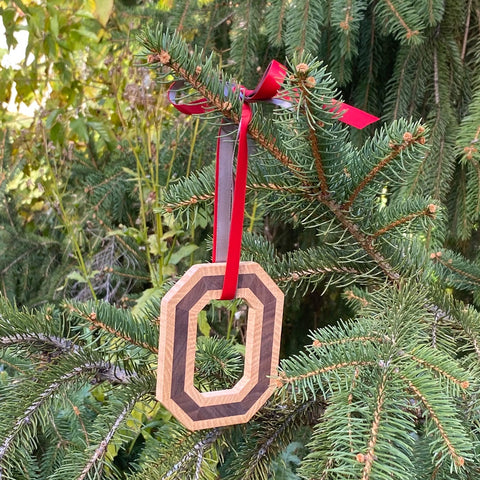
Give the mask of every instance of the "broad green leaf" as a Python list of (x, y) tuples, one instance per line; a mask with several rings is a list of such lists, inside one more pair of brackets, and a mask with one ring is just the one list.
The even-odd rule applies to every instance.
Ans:
[(211, 329), (207, 319), (207, 312), (203, 309), (198, 315), (198, 328), (202, 334), (206, 337), (210, 337), (210, 331)]
[(56, 109), (52, 111), (48, 116), (45, 123), (46, 128), (49, 129), (54, 125), (58, 117), (62, 111), (61, 109)]
[(71, 271), (67, 276), (68, 279), (76, 281), (82, 283), (86, 283), (87, 281), (83, 275), (80, 272), (76, 271)]
[(114, 4), (114, 0), (95, 0), (95, 10), (94, 14), (102, 26), (105, 28), (113, 11)]
[(179, 261), (185, 258), (198, 249), (198, 246), (193, 244), (188, 244), (190, 245), (185, 245), (171, 255), (169, 262), (169, 263), (174, 265), (178, 264)]
[(82, 117), (78, 117), (78, 118), (71, 119), (70, 124), (70, 129), (77, 135), (79, 139), (84, 141), (88, 141), (88, 132), (87, 127), (85, 121)]
[(144, 290), (141, 296), (137, 300), (135, 306), (133, 306), (131, 312), (134, 317), (142, 314), (142, 312), (146, 306), (149, 301), (155, 298), (160, 298), (162, 294), (162, 289), (155, 287)]
[(148, 241), (150, 248), (150, 250), (151, 254), (155, 255), (159, 255), (167, 251), (167, 243), (161, 239), (159, 240), (156, 234), (152, 234), (148, 236)]

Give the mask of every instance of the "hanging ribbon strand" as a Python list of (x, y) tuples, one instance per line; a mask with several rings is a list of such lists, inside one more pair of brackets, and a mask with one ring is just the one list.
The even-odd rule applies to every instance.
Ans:
[[(232, 126), (225, 122), (221, 126), (217, 143), (215, 191), (214, 211), (213, 262), (227, 262), (221, 298), (225, 300), (235, 298), (238, 278), (243, 228), (248, 162), (248, 128), (252, 117), (251, 102), (268, 102), (287, 108), (291, 107), (291, 101), (281, 93), (281, 87), (287, 72), (286, 67), (273, 59), (256, 88), (250, 91), (243, 86), (232, 86), (233, 90), (239, 89), (242, 102), (241, 118), (238, 126), (236, 142), (232, 139)], [(332, 100), (333, 107), (324, 107), (330, 111), (340, 112), (338, 120), (351, 126), (361, 129), (379, 119), (375, 116), (342, 102)], [(186, 86), (184, 81), (176, 81), (169, 88), (168, 97), (173, 106), (182, 113), (189, 115), (204, 114), (210, 112), (212, 108), (207, 99), (203, 98), (184, 104), (176, 102), (177, 93)], [(235, 143), (237, 147), (237, 164), (234, 182), (233, 174)]]

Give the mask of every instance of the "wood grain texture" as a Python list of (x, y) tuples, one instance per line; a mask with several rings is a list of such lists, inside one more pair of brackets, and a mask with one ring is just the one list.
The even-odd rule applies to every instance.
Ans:
[(236, 297), (241, 298), (248, 304), (248, 315), (244, 374), (232, 389), (201, 393), (195, 388), (193, 382), (195, 359), (198, 314), (211, 300), (220, 298), (226, 263), (201, 264), (191, 267), (170, 291), (165, 296), (161, 304), (159, 352), (157, 379), (157, 399), (184, 425), (191, 430), (201, 429), (247, 422), (273, 393), (272, 377), (276, 374), (279, 356), (283, 304), (283, 294), (264, 270), (256, 262), (241, 262)]

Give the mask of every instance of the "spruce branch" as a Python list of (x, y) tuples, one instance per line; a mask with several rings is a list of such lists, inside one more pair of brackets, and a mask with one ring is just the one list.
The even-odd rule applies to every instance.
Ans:
[[(215, 443), (219, 437), (223, 434), (224, 428), (214, 428), (209, 431), (202, 439), (195, 443), (191, 449), (164, 475), (163, 475), (161, 480), (167, 480), (180, 472), (185, 471), (186, 467), (197, 457), (197, 461), (202, 456), (205, 449)], [(196, 467), (198, 467), (198, 462), (196, 462)]]
[(461, 287), (462, 279), (464, 284), (465, 283), (471, 286), (477, 287), (480, 286), (480, 277), (474, 273), (467, 271), (468, 269), (472, 270), (476, 267), (463, 261), (462, 269), (454, 264), (455, 257), (449, 256), (445, 260), (442, 251), (438, 251), (433, 253), (429, 256), (433, 262), (441, 265), (444, 269), (453, 273), (459, 277), (460, 281), (453, 279), (457, 285), (457, 287)]
[(311, 90), (317, 82), (313, 76), (307, 76), (308, 72), (308, 65), (304, 63), (299, 63), (296, 67), (298, 81), (297, 83), (300, 93), (300, 98), (303, 98), (305, 103), (305, 112), (309, 126), (308, 139), (310, 143), (315, 166), (320, 183), (320, 188), (321, 194), (325, 196), (328, 195), (328, 185), (324, 170), (316, 132), (316, 124), (309, 119), (314, 116), (310, 112), (312, 107), (310, 97)]
[(186, 19), (191, 8), (191, 5), (192, 1), (190, 0), (186, 0), (184, 3), (181, 14), (180, 19), (177, 25), (177, 29), (180, 33), (184, 28), (184, 24), (185, 20)]
[(170, 213), (178, 209), (191, 206), (199, 203), (200, 202), (208, 202), (213, 200), (215, 196), (213, 192), (212, 193), (208, 193), (200, 196), (194, 195), (188, 199), (180, 201), (176, 203), (166, 203), (163, 207), (166, 212)]
[(413, 212), (398, 219), (385, 226), (374, 232), (370, 235), (374, 238), (376, 238), (383, 235), (389, 231), (418, 218), (423, 217), (434, 217), (437, 208), (435, 204), (429, 204), (425, 209), (415, 212)]
[(289, 3), (288, 0), (273, 0), (269, 5), (266, 14), (266, 24), (269, 38), (274, 46), (281, 46), (284, 44), (282, 35)]
[(368, 306), (369, 304), (368, 300), (363, 296), (358, 295), (352, 290), (345, 290), (344, 293), (345, 298), (350, 301), (358, 304), (364, 307)]
[(22, 431), (26, 428), (28, 429), (34, 422), (34, 418), (40, 410), (50, 403), (55, 396), (64, 386), (72, 381), (75, 381), (84, 376), (92, 375), (96, 376), (100, 372), (110, 377), (115, 374), (112, 370), (111, 365), (103, 361), (96, 362), (87, 362), (81, 365), (75, 367), (64, 373), (49, 384), (43, 390), (31, 403), (24, 411), (21, 415), (17, 416), (15, 421), (2, 441), (0, 445), (0, 478), (2, 478), (4, 471), (4, 466), (7, 454)]
[(348, 432), (350, 452), (353, 453), (354, 451), (353, 432), (352, 415), (353, 393), (355, 388), (357, 384), (358, 378), (360, 374), (360, 368), (356, 367), (351, 381), (347, 399), (348, 407), (349, 407), (347, 417)]
[(21, 369), (21, 368), (14, 364), (15, 363), (10, 362), (3, 357), (1, 358), (0, 359), (0, 364), (2, 364), (22, 374), (26, 374), (26, 370)]
[(284, 283), (289, 284), (292, 282), (296, 282), (300, 281), (305, 278), (309, 278), (313, 276), (320, 275), (322, 276), (330, 274), (360, 274), (359, 270), (349, 267), (326, 266), (313, 269), (297, 270), (288, 273), (288, 275), (280, 276), (275, 276), (274, 280), (280, 283)]
[(312, 148), (312, 152), (315, 163), (315, 165), (320, 183), (320, 190), (322, 195), (328, 195), (328, 186), (324, 170), (323, 168), (321, 155), (319, 149), (318, 142), (315, 130), (311, 128), (309, 134), (309, 138)]
[(467, 44), (469, 37), (470, 29), (470, 25), (472, 9), (472, 0), (469, 0), (468, 3), (467, 8), (466, 6), (467, 17), (465, 21), (465, 27), (464, 36), (462, 44), (461, 57), (460, 57), (462, 61), (464, 61), (467, 48)]
[(400, 374), (400, 377), (407, 383), (408, 387), (422, 403), (428, 411), (430, 417), (436, 425), (437, 429), (445, 444), (449, 453), (453, 460), (456, 466), (463, 466), (466, 460), (460, 455), (457, 452), (452, 441), (448, 435), (445, 427), (439, 418), (434, 408), (427, 398), (420, 389), (416, 387), (410, 379)]
[(39, 333), (18, 333), (20, 334), (9, 335), (0, 337), (0, 346), (7, 347), (15, 345), (28, 344), (52, 347), (63, 353), (80, 353), (80, 347), (70, 340), (52, 335), (47, 335)]
[[(211, 106), (229, 120), (237, 124), (240, 122), (240, 115), (232, 109), (232, 104), (219, 96), (211, 92), (199, 78), (198, 75), (191, 74), (177, 62), (172, 59), (167, 50), (153, 50), (148, 59), (149, 63), (153, 65), (158, 62), (172, 69), (175, 74), (186, 81), (196, 90), (205, 97)], [(298, 176), (298, 168), (290, 159), (290, 158), (279, 149), (275, 142), (269, 139), (264, 135), (257, 128), (250, 124), (248, 130), (251, 137), (261, 146), (272, 154), (276, 158), (287, 168)]]
[(101, 302), (92, 302), (85, 304), (74, 302), (66, 302), (65, 307), (72, 313), (90, 324), (90, 329), (94, 329), (98, 328), (107, 333), (125, 341), (127, 345), (136, 346), (155, 354), (158, 353), (157, 345), (158, 337), (158, 328), (149, 318), (141, 317), (134, 317), (130, 311), (116, 308), (114, 306)]
[(419, 126), (413, 134), (410, 132), (405, 132), (403, 135), (403, 143), (391, 143), (390, 146), (391, 150), (389, 154), (379, 161), (375, 166), (362, 180), (355, 188), (348, 199), (342, 206), (344, 210), (348, 211), (359, 194), (379, 173), (383, 169), (391, 163), (395, 159), (405, 151), (417, 143), (424, 144), (425, 140), (424, 134), (425, 130), (423, 126)]
[(465, 347), (466, 350), (473, 348), (478, 363), (480, 363), (480, 330), (478, 322), (478, 311), (471, 306), (466, 307), (459, 303), (457, 310), (454, 314), (456, 324), (457, 320), (468, 343)]
[(403, 28), (405, 32), (404, 35), (406, 40), (414, 40), (421, 35), (420, 34), (419, 30), (414, 30), (411, 28), (409, 26), (398, 9), (394, 4), (392, 0), (383, 0), (394, 15), (398, 21), (399, 25)]
[(97, 328), (100, 328), (112, 334), (117, 337), (122, 339), (129, 343), (146, 349), (155, 354), (158, 354), (158, 348), (152, 346), (144, 342), (140, 342), (120, 332), (96, 319), (93, 312), (87, 317), (92, 325)]
[(303, 12), (301, 12), (301, 20), (300, 24), (306, 28), (300, 28), (300, 37), (297, 43), (296, 50), (301, 53), (303, 53), (305, 49), (306, 45), (306, 41), (307, 37), (310, 33), (306, 27), (308, 23), (308, 19), (310, 12), (310, 4), (309, 0), (306, 0), (303, 4)]
[(69, 308), (74, 311), (82, 318), (88, 321), (91, 325), (91, 329), (99, 328), (125, 341), (130, 344), (138, 346), (148, 350), (155, 354), (158, 354), (158, 348), (148, 344), (145, 342), (141, 342), (109, 325), (106, 324), (99, 320), (96, 312), (93, 311), (88, 314), (76, 308), (72, 305), (69, 305)]
[(397, 284), (400, 280), (400, 275), (374, 245), (371, 236), (360, 231), (360, 230), (356, 223), (349, 218), (343, 206), (332, 200), (318, 196), (319, 200), (330, 209), (337, 219), (348, 231), (363, 249), (375, 262), (379, 266), (386, 276), (392, 283)]
[(355, 360), (348, 362), (343, 362), (336, 364), (328, 365), (324, 367), (297, 375), (298, 376), (288, 376), (282, 371), (278, 377), (276, 377), (276, 382), (278, 387), (282, 387), (288, 384), (292, 384), (296, 382), (327, 373), (340, 370), (351, 367), (368, 366), (375, 365), (376, 362), (370, 361), (359, 361)]
[[(209, 202), (213, 200), (215, 195), (213, 191), (198, 195), (193, 195), (187, 199), (183, 199), (176, 202), (170, 201), (163, 206), (162, 209), (169, 213), (179, 209), (193, 206), (201, 202)], [(291, 186), (285, 185), (281, 185), (270, 182), (268, 183), (249, 183), (246, 187), (247, 191), (265, 191), (269, 192), (274, 191), (281, 192), (287, 194), (303, 194), (305, 197), (310, 199), (310, 196), (305, 192)]]
[(113, 423), (110, 429), (107, 433), (104, 438), (99, 444), (79, 475), (75, 480), (85, 480), (90, 471), (105, 454), (107, 449), (115, 434), (123, 423), (128, 414), (130, 413), (136, 403), (139, 399), (141, 395), (136, 396), (138, 397), (133, 397), (125, 406)]
[(415, 355), (411, 354), (406, 354), (409, 358), (413, 360), (420, 365), (438, 374), (447, 379), (451, 382), (465, 389), (469, 387), (469, 383), (468, 380), (464, 380), (457, 378), (453, 375), (444, 370), (437, 365), (431, 363), (424, 359), (420, 358)]
[(468, 335), (478, 359), (480, 362), (480, 339), (478, 335), (470, 329), (464, 327), (464, 330), (467, 334)]
[(348, 337), (330, 341), (319, 340), (319, 339), (314, 337), (312, 344), (313, 347), (318, 348), (328, 348), (333, 346), (359, 342), (363, 343), (370, 342), (382, 343), (387, 342), (391, 342), (390, 338), (386, 336), (359, 336), (357, 337)]
[[(307, 183), (303, 175), (299, 174), (298, 167), (293, 159), (288, 155), (280, 151), (275, 140), (270, 140), (255, 127), (251, 126), (249, 132), (254, 140), (282, 164), (288, 168), (300, 181), (302, 186), (308, 189), (310, 196), (314, 197), (330, 211), (381, 269), (389, 280), (396, 283), (401, 276), (373, 244), (371, 237), (361, 232), (355, 221), (348, 217), (347, 213), (355, 200), (363, 189), (391, 162), (414, 145), (424, 143), (424, 128), (420, 125), (414, 133), (405, 132), (401, 143), (392, 143), (390, 153), (377, 164), (363, 180), (359, 183), (345, 203), (341, 205), (331, 197), (325, 194), (327, 186), (326, 179), (322, 181), (320, 189)], [(182, 60), (173, 58), (167, 48), (168, 41), (164, 40), (161, 49), (158, 45), (158, 40), (150, 38), (146, 32), (144, 43), (149, 51), (148, 61), (152, 65), (160, 64), (169, 67), (177, 75), (187, 81), (191, 86), (205, 97), (213, 107), (234, 123), (239, 123), (239, 116), (232, 107), (232, 103), (224, 101), (219, 94), (214, 93), (206, 84), (203, 76), (203, 68), (194, 71), (193, 66), (198, 59), (194, 56), (189, 57), (186, 49), (177, 37), (172, 36), (170, 47), (174, 44), (179, 43), (178, 49), (183, 53), (179, 57), (184, 55), (188, 58)], [(323, 168), (321, 156), (316, 157), (317, 176), (321, 179), (324, 174), (318, 168)], [(181, 66), (182, 61), (195, 73), (190, 72), (188, 68)], [(320, 111), (325, 112), (324, 108), (318, 107)]]
[(385, 390), (388, 377), (388, 372), (385, 370), (382, 375), (382, 378), (379, 384), (375, 401), (375, 407), (368, 445), (366, 454), (358, 454), (357, 457), (358, 460), (365, 463), (362, 473), (362, 480), (369, 480), (371, 471), (375, 457), (375, 450), (385, 399)]
[(240, 457), (235, 463), (235, 468), (238, 473), (238, 478), (247, 479), (262, 478), (269, 473), (270, 461), (291, 441), (295, 431), (299, 426), (314, 423), (320, 418), (325, 408), (324, 400), (314, 399), (293, 405), (284, 405), (279, 409), (277, 405), (273, 408), (268, 406), (261, 411), (257, 418), (258, 425), (251, 430), (246, 430), (246, 440), (247, 446), (255, 444), (253, 451), (245, 449), (240, 453)]

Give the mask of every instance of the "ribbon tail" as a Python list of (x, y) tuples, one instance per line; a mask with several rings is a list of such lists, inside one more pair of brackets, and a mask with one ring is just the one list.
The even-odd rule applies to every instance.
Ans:
[(230, 230), (226, 268), (222, 293), (220, 299), (225, 300), (235, 298), (238, 280), (238, 276), (242, 239), (244, 215), (247, 177), (248, 167), (248, 140), (247, 136), (248, 126), (252, 116), (251, 107), (245, 103), (242, 106), (242, 114), (238, 132), (238, 144), (237, 165), (234, 190)]
[(333, 99), (334, 107), (330, 108), (329, 107), (329, 111), (335, 111), (339, 113), (338, 120), (346, 124), (354, 127), (358, 129), (362, 129), (371, 124), (379, 120), (379, 118), (369, 113), (357, 108), (342, 102), (334, 101)]

